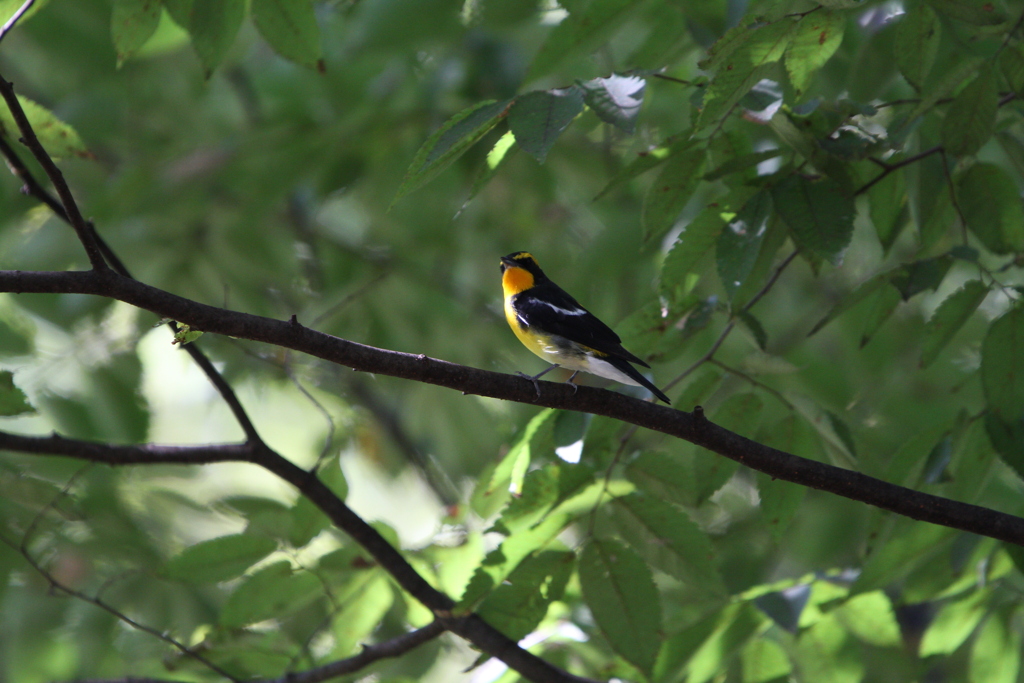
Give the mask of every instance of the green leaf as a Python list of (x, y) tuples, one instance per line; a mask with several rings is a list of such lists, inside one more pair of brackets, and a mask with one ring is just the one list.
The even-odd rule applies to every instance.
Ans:
[(899, 137), (914, 123), (917, 118), (931, 111), (940, 100), (948, 96), (953, 92), (968, 78), (972, 77), (979, 70), (984, 60), (977, 57), (972, 57), (957, 61), (947, 72), (937, 79), (930, 79), (931, 85), (922, 95), (920, 102), (907, 114), (902, 127), (892, 130), (890, 134)]
[(762, 351), (766, 350), (768, 339), (767, 334), (763, 326), (758, 319), (746, 310), (741, 310), (736, 313), (737, 320), (741, 321), (754, 338), (758, 346)]
[(905, 528), (904, 532), (890, 536), (887, 542), (871, 554), (864, 563), (861, 573), (850, 589), (851, 596), (886, 588), (910, 574), (914, 569), (925, 563), (936, 561), (948, 548), (955, 532), (947, 528), (928, 524), (916, 524)]
[(994, 130), (999, 98), (994, 70), (985, 69), (961, 91), (949, 108), (942, 127), (942, 140), (946, 151), (951, 154), (960, 156), (975, 155), (992, 136)]
[(725, 668), (727, 662), (763, 628), (767, 619), (748, 601), (735, 603), (722, 610), (714, 631), (700, 646), (689, 661), (685, 680), (689, 683), (704, 683), (712, 679)]
[(662, 144), (649, 150), (640, 152), (616, 174), (602, 189), (595, 197), (594, 201), (601, 199), (614, 189), (648, 171), (660, 165), (676, 154), (694, 145), (696, 141), (690, 135), (691, 131), (687, 131), (678, 135), (672, 136)]
[(1002, 460), (1016, 472), (1018, 476), (1024, 479), (1024, 417), (1011, 421), (1004, 420), (999, 416), (990, 410), (985, 412), (984, 421), (984, 426), (989, 440), (993, 448)]
[(891, 601), (884, 591), (879, 590), (858, 595), (847, 601), (835, 612), (837, 617), (844, 627), (862, 641), (878, 647), (899, 647), (903, 641), (899, 624)]
[(584, 93), (584, 101), (602, 121), (613, 125), (627, 133), (631, 134), (635, 131), (636, 123), (643, 101), (647, 81), (638, 76), (614, 75), (577, 83)]
[[(761, 515), (771, 531), (774, 538), (779, 539), (794, 518), (806, 494), (806, 487), (779, 479), (775, 479), (759, 472), (757, 476)], [(762, 429), (757, 440), (767, 446), (802, 457), (814, 459), (816, 444), (815, 436), (808, 423), (794, 415), (788, 415), (770, 426)]]
[(829, 614), (802, 632), (792, 653), (794, 668), (801, 672), (803, 679), (809, 681), (829, 681), (829, 683), (858, 683), (865, 678), (865, 661), (853, 647), (852, 638), (842, 626), (835, 615)]
[(1024, 93), (1024, 46), (1018, 43), (1013, 43), (1005, 45), (999, 56), (999, 65), (1000, 71), (1012, 90), (1019, 95)]
[(525, 80), (531, 81), (548, 74), (568, 56), (580, 56), (598, 47), (609, 34), (620, 26), (623, 15), (634, 7), (636, 0), (592, 0), (586, 4), (580, 3), (567, 7), (569, 15), (553, 28), (547, 38), (541, 46), (528, 70)]
[(689, 464), (685, 459), (676, 454), (657, 451), (647, 451), (639, 454), (627, 467), (626, 474), (628, 479), (641, 489), (660, 499), (688, 506), (695, 498), (694, 488), (695, 484), (691, 475)]
[(759, 152), (755, 152), (734, 157), (728, 159), (717, 167), (704, 175), (703, 179), (707, 181), (714, 181), (753, 167), (767, 160), (776, 158), (782, 154), (782, 150), (778, 149), (772, 149)]
[(111, 35), (117, 54), (117, 67), (120, 68), (138, 49), (142, 47), (156, 31), (160, 21), (162, 6), (160, 0), (114, 0), (111, 22)]
[[(506, 491), (510, 488), (517, 494), (522, 492), (523, 479), (536, 451), (547, 452), (553, 420), (559, 412), (552, 409), (544, 409), (531, 419), (516, 442), (509, 450), (490, 478), (481, 482), (483, 496), (489, 496)], [(553, 452), (553, 443), (550, 448)]]
[(1016, 183), (1002, 168), (990, 163), (979, 163), (974, 165), (961, 176), (957, 185), (957, 198), (968, 227), (988, 250), (996, 254), (1024, 251), (1024, 210)]
[(493, 625), (512, 640), (518, 641), (533, 631), (546, 615), (551, 602), (562, 599), (566, 585), (575, 566), (576, 555), (570, 551), (548, 550), (526, 558), (480, 605), (476, 611), (484, 620)]
[(515, 99), (508, 112), (508, 123), (518, 145), (542, 163), (558, 137), (583, 109), (583, 92), (577, 87), (543, 91), (533, 91)]
[(816, 323), (809, 332), (808, 336), (814, 335), (829, 323), (848, 311), (883, 287), (890, 285), (892, 276), (897, 271), (893, 269), (876, 275), (842, 296), (823, 318)]
[(1018, 679), (1021, 658), (1020, 641), (1012, 626), (1015, 608), (1002, 608), (989, 616), (977, 635), (972, 646), (969, 667), (969, 683), (1015, 683)]
[(220, 626), (231, 629), (266, 620), (280, 618), (304, 606), (323, 593), (323, 586), (319, 579), (309, 571), (294, 572), (289, 561), (282, 561), (266, 566), (245, 579), (229, 596), (220, 614)]
[(726, 49), (722, 47), (705, 68), (712, 69), (716, 72), (705, 93), (701, 112), (696, 127), (699, 131), (717, 122), (731, 111), (755, 84), (766, 76), (771, 65), (783, 58), (800, 23), (789, 18), (783, 18), (775, 22), (761, 25), (752, 30), (734, 34), (733, 43)]
[(277, 545), (272, 539), (244, 534), (237, 534), (219, 537), (198, 543), (185, 549), (166, 563), (161, 573), (164, 578), (191, 583), (213, 583), (225, 581), (235, 578), (242, 574), (251, 566), (277, 549)]
[(1003, 23), (1008, 18), (997, 4), (987, 0), (926, 0), (935, 10), (951, 19), (977, 26), (991, 26)]
[(330, 521), (324, 513), (307, 497), (301, 496), (290, 510), (290, 523), (287, 535), (287, 540), (293, 548), (302, 548), (322, 531), (330, 526)]
[(767, 638), (755, 638), (748, 641), (741, 654), (743, 683), (777, 683), (790, 680), (789, 675), (792, 670), (792, 666), (786, 653), (779, 644)]
[(715, 554), (709, 539), (686, 514), (674, 506), (656, 497), (635, 492), (615, 499), (615, 520), (621, 535), (648, 563), (703, 592), (725, 597), (727, 592), (715, 565)]
[(870, 215), (880, 242), (886, 251), (892, 246), (906, 222), (908, 196), (905, 176), (901, 173), (891, 173), (869, 189), (868, 195), (870, 202)]
[(842, 260), (842, 255), (852, 239), (855, 210), (853, 198), (844, 192), (836, 181), (827, 178), (813, 181), (795, 174), (786, 178), (772, 188), (772, 195), (776, 210), (789, 227), (794, 240), (801, 249), (838, 265)]
[(246, 0), (203, 0), (192, 4), (189, 28), (193, 47), (208, 77), (224, 58), (234, 41), (245, 15), (246, 7)]
[(673, 226), (679, 215), (695, 191), (706, 156), (705, 151), (698, 149), (686, 149), (670, 157), (666, 162), (645, 196), (642, 212), (642, 221), (645, 243), (659, 239)]
[[(29, 122), (47, 153), (56, 160), (73, 156), (90, 159), (94, 157), (85, 146), (75, 129), (55, 116), (52, 112), (28, 98), (18, 95), (17, 98)], [(7, 106), (3, 103), (0, 107), (0, 131), (12, 140), (19, 140), (22, 136)]]
[(981, 347), (981, 377), (983, 390), (989, 409), (1006, 422), (1014, 422), (1024, 417), (1024, 308), (1017, 307), (1010, 310), (991, 324)]
[(805, 91), (813, 74), (825, 64), (838, 49), (842, 41), (846, 22), (846, 14), (825, 10), (815, 12), (802, 18), (785, 53), (785, 66), (794, 89), (799, 93)]
[(709, 204), (685, 226), (663, 262), (661, 274), (661, 288), (663, 292), (671, 292), (684, 282), (689, 273), (693, 272), (698, 262), (718, 241), (727, 221), (732, 219), (738, 209), (745, 205), (749, 198), (757, 192), (756, 188), (741, 187), (733, 190), (729, 195)]
[(383, 572), (377, 570), (360, 573), (347, 587), (344, 594), (334, 596), (339, 600), (344, 600), (344, 607), (334, 615), (332, 634), (335, 638), (334, 657), (340, 658), (352, 655), (380, 625), (385, 616), (394, 603), (395, 593)]
[(992, 600), (992, 588), (979, 588), (947, 604), (941, 609), (924, 634), (920, 647), (920, 657), (926, 657), (938, 654), (949, 654), (956, 650), (970, 635), (984, 616)]
[(463, 110), (451, 118), (429, 137), (416, 154), (391, 204), (393, 206), (401, 198), (433, 179), (478, 141), (508, 114), (510, 100), (498, 102), (491, 100), (486, 100)]
[(883, 287), (872, 294), (869, 298), (868, 313), (860, 339), (860, 347), (864, 347), (892, 314), (901, 301), (900, 293), (894, 287)]
[(320, 34), (315, 15), (312, 0), (251, 0), (251, 13), (253, 22), (261, 35), (279, 55), (298, 64), (321, 71), (325, 70), (320, 42)]
[(12, 371), (0, 370), (0, 417), (7, 417), (36, 412), (35, 408), (31, 405), (23, 391), (14, 384)]
[(924, 368), (929, 366), (971, 316), (988, 294), (990, 289), (979, 280), (970, 280), (962, 287), (947, 297), (936, 309), (926, 325), (923, 339), (920, 366)]
[(719, 276), (727, 294), (731, 299), (744, 283), (753, 270), (766, 231), (772, 208), (771, 194), (766, 190), (761, 190), (746, 202), (721, 232), (716, 244), (716, 258)]
[(934, 258), (924, 259), (907, 264), (893, 271), (890, 278), (890, 282), (900, 293), (904, 300), (908, 300), (917, 294), (927, 289), (936, 290), (941, 284), (954, 261), (953, 256), (945, 254)]
[(940, 41), (941, 25), (936, 14), (927, 4), (921, 2), (909, 6), (897, 25), (895, 47), (896, 62), (902, 75), (916, 90), (921, 91), (924, 83), (935, 61)]
[[(753, 436), (757, 431), (764, 402), (753, 392), (735, 393), (724, 401), (712, 415), (713, 420), (716, 424), (745, 436)], [(738, 463), (702, 448), (698, 448), (695, 456), (692, 474), (696, 497), (692, 504), (702, 503), (729, 481), (738, 468)]]
[(622, 657), (651, 677), (662, 639), (660, 600), (651, 575), (645, 563), (633, 551), (613, 540), (594, 539), (585, 546), (579, 562), (579, 577), (584, 596), (597, 624), (613, 649)]
[(190, 26), (193, 4), (193, 0), (163, 0), (163, 5), (172, 19), (176, 23), (181, 27), (186, 29)]

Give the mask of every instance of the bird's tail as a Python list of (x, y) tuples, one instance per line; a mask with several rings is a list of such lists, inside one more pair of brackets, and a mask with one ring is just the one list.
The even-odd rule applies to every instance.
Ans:
[(628, 376), (641, 386), (647, 389), (659, 399), (668, 405), (672, 405), (670, 399), (650, 381), (626, 360), (612, 356), (603, 359)]

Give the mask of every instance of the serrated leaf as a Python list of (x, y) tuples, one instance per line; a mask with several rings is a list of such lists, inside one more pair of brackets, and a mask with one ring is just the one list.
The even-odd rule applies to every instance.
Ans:
[(670, 157), (666, 162), (645, 196), (642, 214), (642, 220), (645, 242), (659, 239), (672, 227), (681, 212), (695, 191), (706, 155), (704, 151), (699, 149), (687, 149)]
[(971, 280), (944, 300), (934, 312), (925, 327), (920, 365), (923, 369), (929, 366), (971, 316), (988, 294), (990, 289), (979, 280)]
[(544, 448), (544, 436), (550, 436), (550, 430), (558, 411), (551, 409), (544, 409), (531, 419), (516, 442), (509, 450), (490, 478), (486, 482), (482, 492), (488, 496), (509, 488), (517, 494), (521, 492), (523, 479), (537, 449)]
[[(704, 502), (723, 486), (731, 478), (738, 468), (738, 463), (702, 448), (698, 448), (694, 458), (692, 475), (695, 498), (690, 504), (699, 504)], [(753, 392), (745, 392), (732, 395), (722, 403), (712, 415), (712, 419), (716, 424), (745, 436), (752, 437), (757, 431), (764, 402)]]
[(660, 600), (649, 570), (642, 560), (630, 549), (613, 540), (595, 539), (586, 545), (580, 558), (578, 571), (583, 594), (597, 624), (613, 649), (622, 657), (651, 677), (662, 639)]
[(985, 69), (961, 91), (949, 108), (942, 127), (942, 141), (947, 152), (958, 156), (973, 155), (991, 138), (994, 130), (999, 98), (994, 70)]
[(579, 87), (530, 92), (515, 99), (508, 112), (508, 124), (518, 144), (542, 164), (558, 137), (583, 109), (584, 95)]
[(801, 249), (837, 265), (842, 261), (842, 256), (852, 237), (855, 209), (853, 197), (844, 192), (837, 182), (829, 178), (813, 181), (798, 175), (790, 175), (772, 188), (772, 195), (776, 210), (789, 227), (794, 240)]
[(705, 683), (715, 678), (718, 673), (728, 666), (727, 662), (752, 638), (763, 629), (768, 620), (753, 605), (750, 601), (736, 602), (720, 612), (714, 630), (694, 652), (686, 667), (687, 674), (685, 680), (689, 683)]
[(902, 633), (891, 601), (884, 591), (879, 590), (858, 595), (845, 602), (836, 612), (839, 621), (861, 641), (880, 647), (896, 647), (902, 644)]
[(160, 573), (164, 578), (191, 583), (215, 583), (235, 578), (243, 573), (251, 566), (264, 558), (276, 549), (277, 545), (272, 539), (245, 534), (235, 534), (215, 538), (190, 546), (168, 561)]
[(895, 52), (896, 63), (905, 79), (916, 89), (920, 91), (934, 63), (940, 40), (941, 25), (935, 12), (926, 4), (922, 2), (910, 6), (897, 25), (896, 31)]
[(246, 0), (204, 0), (192, 3), (189, 25), (189, 30), (193, 47), (208, 77), (222, 61), (233, 43), (244, 18), (246, 9)]
[[(44, 148), (55, 160), (73, 156), (90, 159), (94, 157), (85, 146), (75, 129), (55, 116), (50, 110), (19, 94), (17, 98), (28, 120)], [(14, 141), (22, 137), (15, 121), (7, 106), (3, 103), (0, 107), (0, 131)]]
[(690, 504), (695, 498), (694, 484), (688, 463), (678, 455), (656, 451), (649, 451), (639, 454), (626, 468), (626, 477), (637, 486), (652, 495), (662, 499), (684, 505)]
[(655, 497), (636, 492), (615, 499), (615, 514), (614, 519), (622, 537), (650, 564), (701, 591), (725, 597), (727, 592), (715, 565), (713, 548), (706, 534), (681, 510)]
[(320, 34), (311, 0), (251, 0), (251, 15), (256, 28), (271, 47), (284, 58), (301, 65), (320, 71), (324, 70), (320, 40)]
[(979, 26), (994, 26), (1002, 23), (1008, 19), (997, 3), (986, 0), (926, 0), (936, 11), (952, 19), (972, 25)]
[(731, 158), (724, 162), (716, 168), (704, 175), (703, 179), (707, 181), (713, 181), (758, 165), (764, 161), (776, 158), (782, 154), (782, 150), (778, 149), (772, 149), (764, 151), (746, 154)]
[(787, 398), (794, 406), (798, 415), (805, 420), (818, 435), (826, 447), (826, 451), (833, 464), (855, 470), (857, 466), (856, 454), (853, 450), (853, 441), (849, 429), (838, 416), (825, 409), (813, 399), (800, 394), (786, 394)]
[(766, 190), (761, 190), (747, 201), (731, 220), (729, 220), (716, 241), (716, 260), (719, 277), (727, 294), (731, 299), (744, 283), (753, 270), (766, 231), (772, 208), (771, 194)]
[(566, 56), (583, 54), (598, 46), (606, 36), (618, 27), (621, 16), (634, 6), (636, 0), (592, 0), (591, 2), (568, 7), (569, 15), (553, 28), (535, 56), (525, 79), (531, 81), (547, 74), (557, 66)]
[(265, 567), (245, 579), (229, 596), (220, 614), (219, 622), (222, 627), (232, 629), (273, 618), (279, 618), (297, 610), (323, 593), (323, 585), (315, 575), (306, 571), (294, 572), (289, 561), (280, 561)]
[(907, 114), (902, 127), (892, 130), (890, 134), (901, 138), (914, 123), (917, 118), (931, 111), (940, 100), (948, 96), (953, 92), (967, 79), (973, 77), (984, 61), (980, 58), (974, 57), (957, 61), (947, 72), (937, 79), (930, 79), (931, 85), (922, 95), (920, 102)]
[(982, 343), (981, 356), (981, 377), (984, 393), (989, 409), (1006, 422), (1013, 422), (1024, 417), (1024, 309), (1016, 306), (992, 323)]
[(583, 89), (585, 102), (602, 121), (613, 125), (627, 133), (631, 134), (635, 131), (636, 123), (643, 101), (646, 84), (646, 80), (638, 76), (614, 75), (577, 83)]
[(785, 53), (785, 64), (791, 83), (798, 93), (805, 91), (813, 73), (822, 67), (838, 49), (842, 41), (846, 22), (846, 15), (826, 10), (812, 13), (802, 18)]
[(118, 68), (149, 40), (158, 28), (163, 7), (159, 0), (114, 0), (111, 22), (111, 35), (117, 54), (117, 64)]
[(391, 204), (392, 206), (403, 197), (433, 179), (477, 142), (503, 118), (507, 115), (511, 100), (501, 101), (488, 100), (472, 106), (456, 114), (431, 135), (416, 154)]
[(763, 326), (757, 318), (745, 310), (741, 310), (736, 314), (738, 319), (742, 322), (747, 329), (753, 336), (759, 347), (763, 352), (766, 348), (768, 340), (767, 334)]
[(514, 641), (518, 641), (533, 631), (545, 616), (551, 603), (562, 598), (566, 585), (575, 566), (575, 554), (568, 551), (549, 550), (541, 552), (525, 559), (480, 605), (476, 613)]
[(696, 128), (701, 130), (715, 123), (723, 116), (728, 114), (756, 83), (766, 76), (771, 65), (780, 60), (791, 42), (799, 22), (783, 17), (778, 21), (756, 27), (752, 30), (736, 34), (737, 45), (730, 48), (728, 56), (713, 59), (711, 63), (716, 67), (716, 73), (706, 89), (703, 104)]
[(1024, 210), (1016, 183), (1002, 168), (990, 163), (977, 163), (967, 170), (957, 183), (957, 198), (969, 229), (974, 233), (987, 249), (996, 254), (1024, 251)]
[(36, 412), (34, 407), (30, 404), (24, 392), (14, 384), (12, 371), (0, 370), (0, 417), (7, 417)]

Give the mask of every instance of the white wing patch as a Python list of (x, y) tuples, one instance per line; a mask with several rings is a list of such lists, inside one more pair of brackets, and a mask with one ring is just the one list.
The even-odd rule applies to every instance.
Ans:
[(554, 310), (554, 311), (563, 315), (576, 316), (586, 315), (587, 313), (586, 309), (578, 308), (566, 309), (546, 301), (535, 299), (535, 303), (542, 304)]

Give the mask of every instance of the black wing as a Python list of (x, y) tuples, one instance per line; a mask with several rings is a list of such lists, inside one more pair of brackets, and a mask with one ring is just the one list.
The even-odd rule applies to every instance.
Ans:
[(613, 330), (584, 308), (569, 294), (553, 283), (545, 282), (515, 295), (514, 305), (524, 318), (540, 329), (602, 352), (649, 368), (648, 364), (622, 347), (620, 338)]

